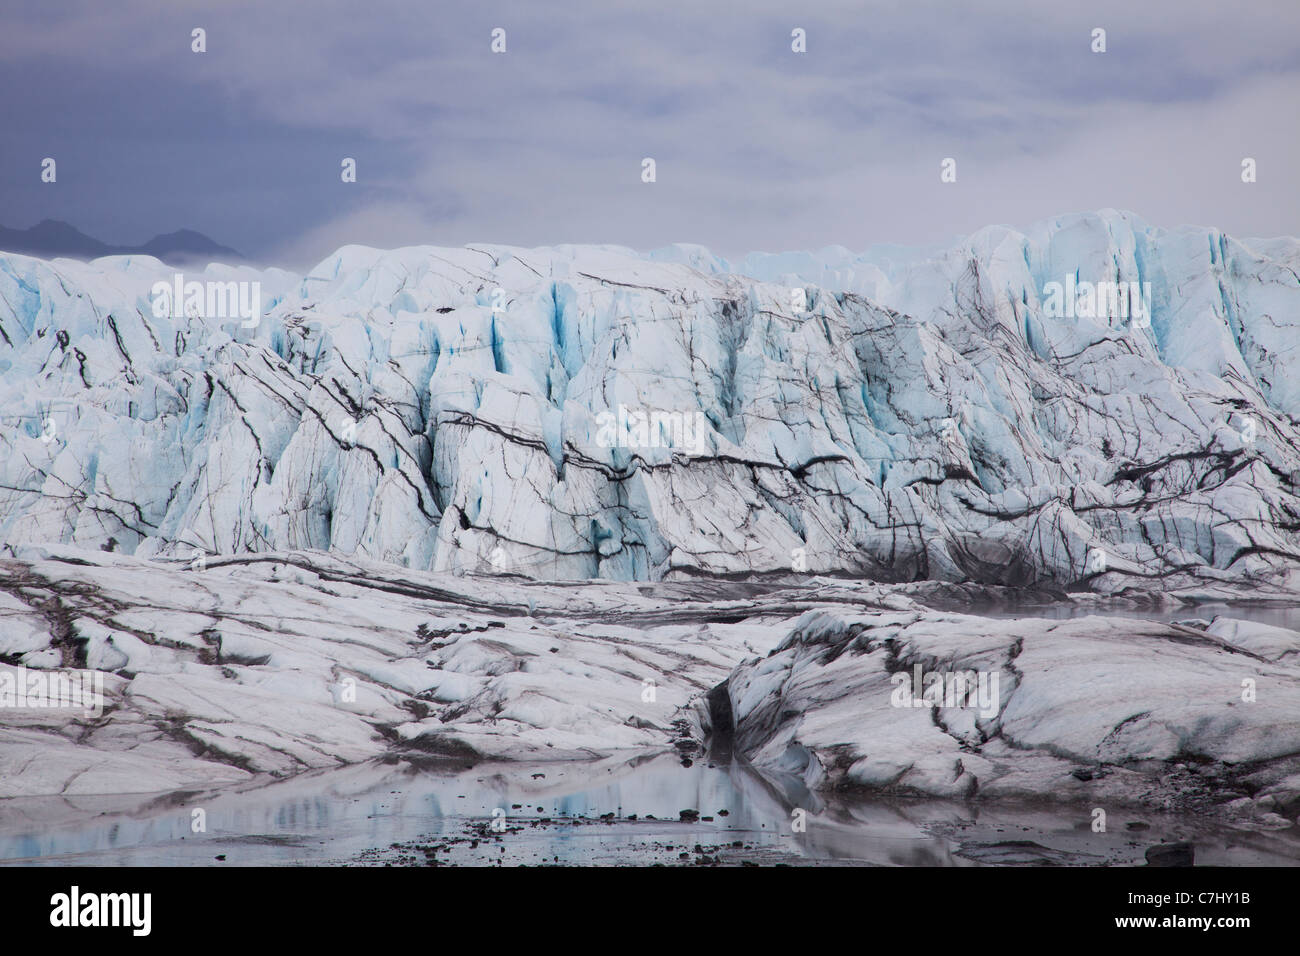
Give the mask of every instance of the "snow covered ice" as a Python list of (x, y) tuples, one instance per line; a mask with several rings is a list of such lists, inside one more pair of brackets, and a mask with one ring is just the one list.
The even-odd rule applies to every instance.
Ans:
[[(392, 751), (538, 761), (709, 746), (725, 695), (733, 745), (757, 765), (817, 787), (847, 784), (948, 796), (1105, 793), (1167, 805), (1191, 794), (1250, 800), (1250, 818), (1267, 826), (1300, 813), (1300, 635), (1225, 615), (1198, 625), (1102, 618), (997, 620), (940, 609), (934, 600), (1025, 586), (1080, 602), (1295, 601), (1300, 580), (1300, 241), (1235, 239), (1208, 228), (1159, 229), (1106, 210), (1015, 229), (992, 226), (947, 249), (755, 254), (733, 263), (689, 245), (643, 255), (618, 247), (341, 249), (306, 275), (214, 265), (186, 280), (260, 284), (260, 321), (154, 309), (150, 291), (176, 270), (146, 256), (80, 263), (0, 253), (0, 668), (94, 667), (109, 672), (103, 720), (55, 710), (5, 715), (0, 724), (0, 795), (164, 790), (360, 762)], [(999, 673), (1000, 701), (993, 716), (890, 705), (891, 673), (914, 666)], [(1047, 289), (1090, 283), (1149, 290), (1148, 315), (1049, 307)], [(1257, 701), (1242, 701), (1244, 679), (1259, 685)]]
[[(215, 558), (205, 569), (57, 546), (0, 562), (0, 677), (22, 665), (83, 666), (92, 659), (107, 671), (103, 717), (90, 721), (76, 708), (9, 711), (0, 730), (0, 796), (148, 792), (241, 783), (259, 774), (282, 776), (398, 754), (461, 765), (482, 760), (537, 762), (638, 758), (673, 750), (690, 757), (724, 744), (773, 777), (813, 790), (845, 784), (940, 797), (1092, 797), (1177, 808), (1221, 803), (1256, 827), (1287, 825), (1300, 809), (1300, 632), (1230, 618), (1172, 623), (1109, 617), (999, 619), (930, 609), (972, 592), (940, 583), (893, 585), (823, 578), (759, 585), (740, 582), (592, 583), (560, 586), (509, 575), (494, 579), (420, 571), (317, 553), (276, 553)], [(927, 671), (992, 671), (1000, 675), (994, 709), (897, 707), (890, 676), (922, 663)], [(1243, 702), (1242, 680), (1257, 684), (1258, 700)]]

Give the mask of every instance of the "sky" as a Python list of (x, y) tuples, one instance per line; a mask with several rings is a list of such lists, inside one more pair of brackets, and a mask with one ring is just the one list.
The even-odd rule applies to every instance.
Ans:
[[(473, 2), (224, 0), (5, 0), (0, 19), (0, 224), (22, 229), (46, 218), (63, 219), (104, 242), (130, 244), (181, 228), (195, 229), (266, 264), (308, 267), (341, 245), (613, 243), (646, 250), (674, 242), (701, 243), (719, 254), (948, 241), (994, 223), (1020, 225), (1061, 214), (1110, 207), (1134, 211), (1153, 225), (1212, 225), (1238, 237), (1300, 235), (1300, 4), (1292, 0), (1038, 0), (856, 0), (657, 0), (477, 0)], [(43, 158), (57, 160), (57, 182), (40, 182)], [(940, 182), (943, 159), (956, 159), (957, 182)], [(343, 158), (356, 160), (357, 182), (341, 182)], [(1256, 160), (1257, 182), (1240, 180), (1244, 157)], [(206, 53), (192, 52), (192, 29), (206, 30)], [(506, 53), (492, 52), (492, 30), (505, 29)], [(1094, 28), (1106, 30), (1106, 53), (1092, 52)], [(806, 53), (791, 50), (793, 29), (806, 31)], [(642, 182), (642, 160), (654, 158), (656, 182)]]

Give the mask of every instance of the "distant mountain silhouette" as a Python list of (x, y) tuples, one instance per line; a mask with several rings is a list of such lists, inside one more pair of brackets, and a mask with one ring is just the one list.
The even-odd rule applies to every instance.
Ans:
[(243, 261), (243, 256), (235, 250), (218, 244), (206, 236), (191, 230), (181, 230), (157, 236), (140, 246), (117, 246), (108, 244), (85, 234), (66, 222), (47, 219), (26, 230), (11, 229), (0, 226), (0, 250), (48, 258), (63, 257), (79, 259), (90, 259), (111, 255), (151, 255), (169, 263), (201, 259), (217, 261)]

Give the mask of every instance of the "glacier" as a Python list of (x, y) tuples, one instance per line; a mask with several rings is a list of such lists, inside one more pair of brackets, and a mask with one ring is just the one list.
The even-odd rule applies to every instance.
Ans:
[[(85, 263), (0, 254), (0, 547), (58, 542), (149, 557), (312, 549), (449, 573), (507, 571), (550, 580), (655, 580), (693, 574), (842, 573), (886, 581), (929, 579), (1117, 591), (1295, 593), (1299, 564), (1300, 242), (1236, 240), (1209, 229), (1156, 230), (1128, 214), (1106, 211), (1057, 219), (1022, 232), (992, 226), (944, 251), (752, 255), (732, 264), (698, 247), (678, 246), (645, 255), (614, 247), (341, 249), (305, 275), (213, 265), (191, 279), (260, 281), (268, 309), (256, 328), (196, 316), (155, 318), (148, 291), (176, 271), (149, 257), (112, 257)], [(1067, 279), (1146, 284), (1152, 291), (1150, 324), (1046, 315), (1043, 287)], [(703, 417), (699, 440), (607, 440), (599, 423), (626, 412)]]
[[(160, 791), (224, 786), (413, 753), (445, 761), (634, 759), (636, 754), (729, 752), (801, 792), (850, 787), (963, 799), (1042, 795), (1179, 807), (1210, 801), (1261, 828), (1290, 826), (1300, 813), (1300, 632), (1224, 614), (1157, 621), (1110, 616), (1116, 609), (1235, 602), (1295, 604), (1300, 575), (1300, 239), (1235, 239), (1211, 228), (1152, 228), (1132, 214), (1103, 209), (1016, 229), (994, 226), (947, 246), (754, 254), (732, 261), (685, 243), (645, 254), (616, 246), (342, 248), (307, 273), (213, 264), (184, 281), (258, 284), (264, 312), (256, 322), (154, 306), (155, 284), (175, 285), (177, 270), (145, 255), (50, 261), (0, 252), (0, 678), (24, 669), (93, 668), (106, 672), (104, 713), (5, 712), (0, 723), (0, 797)], [(986, 713), (891, 705), (891, 677), (913, 670), (997, 674), (1001, 698)], [(1149, 312), (1127, 317), (1050, 308), (1047, 289), (1106, 283), (1149, 291)], [(974, 615), (977, 604), (1022, 595), (1060, 603), (1070, 619)]]
[[(109, 794), (209, 791), (393, 759), (448, 772), (474, 767), (629, 767), (667, 755), (753, 767), (795, 806), (814, 807), (817, 793), (845, 789), (927, 798), (1014, 802), (1033, 799), (1221, 814), (1245, 829), (1290, 829), (1300, 809), (1300, 632), (1231, 616), (1161, 621), (1102, 616), (1111, 599), (1081, 594), (1074, 619), (1000, 618), (936, 608), (967, 603), (973, 586), (929, 581), (890, 585), (825, 576), (799, 581), (542, 582), (517, 575), (453, 575), (316, 552), (269, 552), (213, 558), (206, 567), (51, 545), (0, 562), (0, 685), (22, 668), (105, 670), (102, 714), (56, 706), (0, 711), (0, 833), (5, 828), (5, 798)], [(994, 708), (897, 706), (890, 677), (919, 665), (934, 672), (970, 670), (999, 675)], [(1243, 681), (1258, 689), (1247, 703)]]

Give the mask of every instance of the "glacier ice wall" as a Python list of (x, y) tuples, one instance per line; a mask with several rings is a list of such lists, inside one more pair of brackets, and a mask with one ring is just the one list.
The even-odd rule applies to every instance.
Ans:
[[(155, 317), (150, 288), (176, 271), (149, 257), (112, 257), (85, 264), (0, 254), (0, 548), (57, 542), (151, 556), (325, 549), (426, 570), (518, 572), (544, 578), (656, 579), (679, 573), (845, 573), (885, 580), (935, 579), (1116, 589), (1248, 589), (1297, 592), (1300, 574), (1300, 240), (1236, 240), (1209, 228), (1155, 229), (1126, 214), (1107, 211), (1046, 221), (1023, 232), (993, 226), (946, 250), (908, 256), (897, 249), (756, 255), (732, 264), (698, 247), (678, 246), (645, 255), (617, 247), (341, 249), (305, 276), (214, 265), (185, 279), (260, 281), (267, 314), (250, 330), (231, 319)], [(1067, 280), (1136, 282), (1150, 289), (1150, 326), (1118, 318), (1054, 317), (1044, 306), (1045, 286)]]

